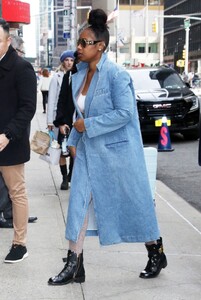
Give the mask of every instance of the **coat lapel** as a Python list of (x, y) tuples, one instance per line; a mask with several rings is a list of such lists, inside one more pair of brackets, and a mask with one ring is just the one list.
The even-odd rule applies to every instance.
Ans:
[(74, 105), (78, 115), (81, 118), (83, 118), (83, 116), (77, 104), (77, 99), (79, 95), (81, 88), (84, 82), (87, 70), (87, 67), (84, 68), (84, 67), (79, 70), (79, 66), (77, 66), (77, 69), (80, 71), (72, 75), (72, 93)]
[[(81, 113), (77, 104), (77, 99), (81, 90), (81, 88), (84, 82), (87, 72), (88, 68), (88, 64), (83, 62), (80, 62), (77, 66), (77, 68), (78, 72), (72, 75), (72, 85), (73, 101), (77, 112), (79, 116), (79, 117), (83, 118), (82, 114)], [(99, 76), (99, 72), (103, 63), (106, 60), (107, 56), (106, 54), (103, 54), (101, 58), (101, 59), (97, 65), (97, 70), (94, 75), (91, 82), (86, 98), (85, 103), (85, 117), (87, 117), (89, 113), (90, 105), (93, 99), (93, 96), (98, 82)]]

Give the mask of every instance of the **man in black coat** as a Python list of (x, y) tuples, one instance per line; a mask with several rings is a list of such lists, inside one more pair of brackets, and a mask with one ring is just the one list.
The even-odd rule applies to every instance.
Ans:
[(25, 185), (24, 170), (24, 163), (30, 160), (30, 147), (29, 140), (30, 122), (34, 115), (36, 108), (36, 78), (35, 73), (31, 64), (19, 56), (13, 47), (10, 45), (11, 41), (9, 33), (9, 24), (4, 20), (0, 18), (0, 172), (1, 172), (13, 204), (13, 216), (14, 236), (11, 249), (4, 261), (7, 263), (15, 263), (23, 260), (28, 254), (26, 246), (26, 242), (28, 215), (28, 202)]
[[(12, 202), (9, 196), (7, 188), (2, 178), (1, 173), (0, 174), (0, 228), (13, 228), (13, 219), (12, 206)], [(17, 35), (12, 34), (10, 35), (11, 39), (11, 43), (12, 47), (16, 50), (18, 55), (22, 57), (24, 56), (24, 45), (23, 47), (24, 42), (22, 38)], [(38, 218), (34, 216), (30, 216), (28, 219), (29, 224), (30, 223), (34, 223), (37, 219)]]

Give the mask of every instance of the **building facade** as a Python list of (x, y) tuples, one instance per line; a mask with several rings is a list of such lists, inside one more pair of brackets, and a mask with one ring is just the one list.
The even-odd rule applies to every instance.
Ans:
[(117, 27), (117, 49), (118, 57), (117, 62), (121, 64), (124, 63), (134, 67), (147, 65), (149, 66), (153, 65), (157, 65), (163, 62), (163, 18), (162, 18), (164, 9), (163, 4), (163, 0), (119, 0), (120, 9)]
[[(178, 60), (185, 60), (186, 32), (184, 18), (172, 18), (164, 18), (164, 59), (165, 63), (172, 64), (180, 73), (185, 68), (177, 66)], [(188, 72), (192, 71), (194, 72), (201, 73), (201, 20), (196, 20), (190, 19), (189, 38), (189, 44), (188, 67)], [(173, 15), (187, 15), (193, 17), (201, 17), (201, 0), (184, 0), (180, 1), (170, 0), (165, 0), (164, 5), (164, 16)]]
[[(119, 3), (119, 16), (111, 20), (108, 24), (110, 32), (110, 44), (108, 50), (109, 57), (120, 64), (128, 64), (133, 66), (148, 65), (155, 65), (163, 62), (163, 0), (104, 0), (100, 1), (96, 0), (72, 0), (68, 1), (62, 0), (40, 0), (40, 17), (39, 52), (39, 65), (42, 67), (47, 66), (55, 68), (58, 66), (60, 54), (67, 49), (75, 49), (76, 45), (77, 35), (87, 22), (87, 16), (90, 8), (102, 8), (109, 15)], [(75, 14), (71, 11), (69, 17), (77, 20), (73, 25), (73, 31), (76, 36), (74, 40), (66, 34), (64, 20), (69, 13), (65, 10), (64, 3), (75, 3), (77, 8)], [(157, 24), (157, 30), (153, 31), (153, 23)]]
[[(78, 0), (74, 1), (56, 0), (52, 0), (53, 4), (51, 8), (50, 6), (48, 10), (52, 11), (52, 15), (53, 25), (51, 30), (52, 34), (51, 40), (49, 40), (48, 44), (51, 44), (51, 57), (49, 61), (51, 65), (49, 66), (54, 68), (58, 66), (60, 54), (67, 49), (76, 49), (76, 44), (77, 36), (79, 32), (87, 22), (87, 16), (90, 9), (99, 8), (103, 9), (109, 13), (113, 10), (116, 4), (116, 0), (102, 0), (101, 2), (96, 0)], [(74, 11), (71, 11), (70, 14), (71, 24), (73, 26), (73, 30), (71, 27), (71, 34), (70, 38), (66, 38), (64, 27), (65, 10), (64, 7), (65, 2), (71, 2), (77, 7), (75, 16)], [(72, 43), (72, 34), (76, 35), (75, 39)], [(112, 29), (114, 32), (114, 27), (112, 24)], [(72, 19), (74, 19), (74, 23), (72, 24)], [(47, 55), (46, 60), (47, 62)], [(66, 13), (69, 14), (69, 12)]]

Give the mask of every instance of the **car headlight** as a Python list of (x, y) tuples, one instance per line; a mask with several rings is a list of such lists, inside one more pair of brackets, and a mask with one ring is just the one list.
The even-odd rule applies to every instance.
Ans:
[(191, 106), (190, 111), (197, 110), (199, 106), (199, 100), (197, 96), (193, 96), (192, 98), (191, 96), (191, 99), (193, 103), (192, 108)]

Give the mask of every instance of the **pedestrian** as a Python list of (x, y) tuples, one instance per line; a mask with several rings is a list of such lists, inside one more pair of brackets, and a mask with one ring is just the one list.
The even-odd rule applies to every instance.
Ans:
[(11, 249), (3, 262), (14, 263), (21, 261), (28, 256), (26, 245), (28, 216), (28, 202), (25, 184), (24, 168), (24, 164), (30, 160), (30, 149), (29, 140), (30, 122), (34, 115), (36, 108), (36, 78), (34, 70), (31, 64), (19, 56), (11, 45), (11, 40), (9, 32), (9, 25), (2, 17), (0, 20), (0, 61), (0, 113), (0, 171), (8, 189), (9, 195), (12, 201), (13, 211), (14, 236)]
[[(74, 51), (70, 50), (67, 50), (62, 53), (60, 57), (60, 65), (57, 69), (51, 80), (49, 88), (48, 100), (47, 111), (47, 122), (48, 130), (53, 130), (56, 138), (60, 137), (58, 141), (61, 145), (61, 137), (57, 135), (59, 134), (59, 129), (54, 126), (53, 122), (55, 119), (57, 111), (57, 105), (60, 92), (63, 78), (64, 74), (68, 71), (70, 71), (73, 65), (74, 59)], [(68, 190), (68, 177), (67, 173), (66, 156), (62, 155), (61, 155), (59, 163), (62, 176), (62, 182), (60, 188), (62, 190)], [(67, 85), (65, 88), (66, 89)]]
[[(2, 184), (2, 190), (0, 189), (0, 213), (1, 211), (0, 220), (0, 228), (13, 228), (13, 219), (12, 206), (12, 202), (9, 196), (7, 189), (3, 180), (1, 177), (1, 173), (0, 175), (0, 188), (1, 186)], [(17, 35), (13, 34), (10, 35), (11, 39), (11, 43), (12, 47), (16, 50), (18, 55), (22, 57), (24, 57), (25, 54), (24, 49), (24, 42), (22, 38)], [(38, 218), (35, 216), (31, 216), (28, 218), (28, 222), (31, 223), (35, 222)]]
[(85, 271), (83, 261), (83, 244), (85, 236), (93, 232), (87, 232), (89, 205), (93, 203), (100, 245), (111, 245), (121, 243), (145, 242), (149, 259), (146, 267), (140, 274), (140, 278), (154, 278), (160, 273), (161, 269), (166, 267), (167, 263), (166, 257), (163, 251), (162, 239), (160, 235), (153, 201), (146, 168), (135, 95), (132, 80), (127, 71), (109, 60), (105, 52), (109, 43), (109, 33), (107, 25), (107, 16), (103, 10), (95, 9), (90, 12), (88, 21), (89, 26), (82, 31), (77, 43), (78, 58), (80, 62), (77, 66), (77, 72), (72, 77), (72, 86), (73, 98), (77, 116), (68, 140), (69, 149), (75, 157), (72, 177), (65, 236), (69, 243), (69, 247), (66, 264), (59, 274), (49, 279), (48, 285), (61, 285), (73, 282), (85, 282)]
[[(73, 116), (75, 109), (72, 97), (72, 88), (71, 83), (72, 83), (71, 79), (72, 75), (73, 74), (77, 71), (76, 67), (77, 61), (77, 52), (74, 52), (74, 61), (72, 69), (69, 71), (67, 71), (63, 78), (61, 89), (58, 100), (57, 107), (56, 117), (53, 123), (57, 127), (59, 127), (59, 135), (58, 139), (60, 144), (62, 144), (63, 138), (64, 137), (66, 132), (69, 134), (70, 130), (72, 129), (73, 117)], [(67, 177), (68, 183), (72, 182), (71, 181), (72, 172), (74, 160), (71, 154), (70, 153), (68, 154), (69, 158), (69, 165)], [(67, 171), (68, 170), (64, 169), (63, 170), (63, 171), (66, 175)]]
[(41, 91), (42, 95), (43, 107), (43, 113), (46, 113), (46, 108), (48, 100), (48, 95), (49, 89), (51, 78), (49, 71), (47, 68), (44, 68), (42, 71), (42, 77), (41, 75), (40, 80), (38, 84), (38, 90)]

